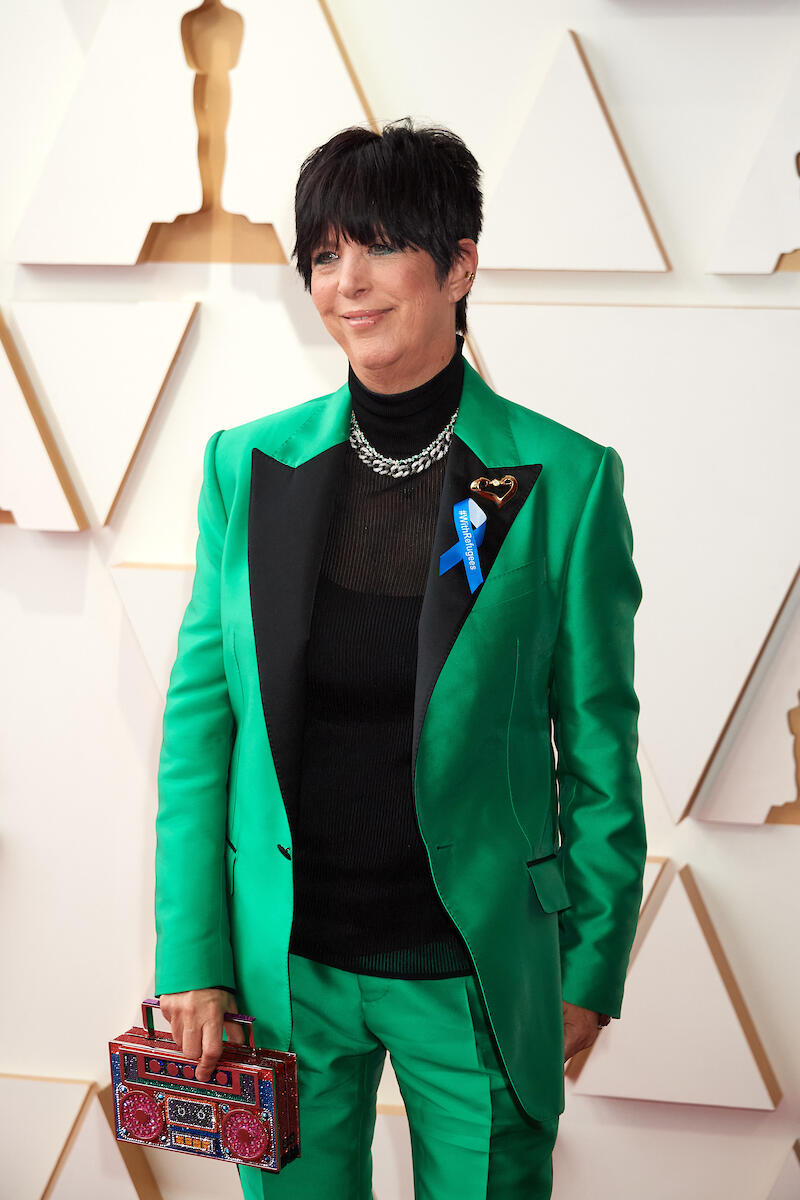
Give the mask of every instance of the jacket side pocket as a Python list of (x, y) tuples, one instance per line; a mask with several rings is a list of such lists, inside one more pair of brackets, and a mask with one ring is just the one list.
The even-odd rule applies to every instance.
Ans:
[(530, 861), (526, 865), (536, 894), (543, 911), (550, 913), (559, 911), (570, 906), (571, 902), (563, 876), (561, 866), (556, 853), (542, 858)]

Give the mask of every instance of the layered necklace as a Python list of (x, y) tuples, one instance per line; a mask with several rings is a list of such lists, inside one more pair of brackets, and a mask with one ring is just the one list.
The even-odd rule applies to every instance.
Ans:
[(359, 424), (354, 412), (351, 413), (351, 424), (349, 442), (356, 452), (360, 460), (378, 474), (387, 475), (397, 478), (419, 473), (444, 456), (449, 448), (458, 411), (457, 408), (445, 426), (428, 445), (420, 451), (410, 456), (402, 458), (393, 458), (382, 454), (368, 441)]

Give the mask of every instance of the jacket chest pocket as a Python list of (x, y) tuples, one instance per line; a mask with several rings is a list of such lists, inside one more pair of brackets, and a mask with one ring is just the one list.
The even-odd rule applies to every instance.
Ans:
[(542, 559), (534, 559), (499, 574), (490, 571), (480, 591), (485, 593), (481, 598), (481, 607), (487, 608), (513, 600), (527, 597), (531, 599), (533, 594), (539, 589), (545, 578), (544, 563)]

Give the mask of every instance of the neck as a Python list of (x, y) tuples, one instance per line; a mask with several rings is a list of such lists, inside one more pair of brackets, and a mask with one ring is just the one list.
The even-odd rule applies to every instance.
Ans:
[(428, 445), (447, 423), (459, 404), (463, 382), (464, 366), (462, 355), (463, 338), (457, 334), (455, 352), (437, 373), (412, 388), (392, 393), (374, 391), (365, 385), (350, 366), (348, 381), (351, 394), (353, 411), (367, 439), (380, 452), (392, 457), (407, 457)]

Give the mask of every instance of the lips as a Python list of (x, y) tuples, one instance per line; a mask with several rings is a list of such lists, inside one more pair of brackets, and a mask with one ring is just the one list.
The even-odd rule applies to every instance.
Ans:
[(359, 310), (344, 314), (343, 319), (352, 327), (370, 327), (375, 325), (389, 310)]

